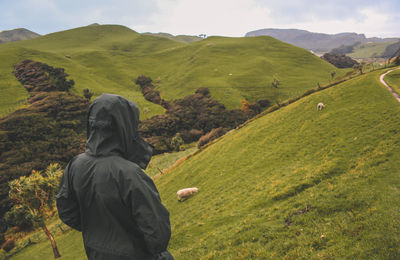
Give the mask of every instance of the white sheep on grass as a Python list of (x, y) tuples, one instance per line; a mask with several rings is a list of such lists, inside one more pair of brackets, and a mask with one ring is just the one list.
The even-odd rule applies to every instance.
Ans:
[(180, 201), (184, 198), (187, 198), (191, 196), (195, 193), (198, 192), (198, 188), (194, 187), (192, 188), (188, 188), (182, 189), (177, 192), (178, 197), (178, 201)]
[(325, 108), (325, 106), (321, 101), (319, 104), (318, 102), (317, 109), (319, 111)]

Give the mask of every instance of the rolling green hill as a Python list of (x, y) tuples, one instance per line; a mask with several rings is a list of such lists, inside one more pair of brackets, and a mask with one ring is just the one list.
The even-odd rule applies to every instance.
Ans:
[(381, 57), (385, 51), (387, 47), (388, 46), (393, 44), (395, 42), (370, 42), (368, 43), (363, 43), (355, 46), (353, 51), (352, 53), (348, 53), (347, 55), (353, 58), (359, 59), (364, 58), (368, 58)]
[(36, 33), (31, 31), (24, 28), (19, 28), (17, 29), (1, 31), (0, 34), (0, 43), (9, 42), (19, 41), (33, 38), (37, 37), (41, 36), (40, 35)]
[[(400, 176), (400, 132), (398, 127), (400, 122), (400, 105), (379, 82), (378, 78), (381, 72), (373, 72), (306, 97), (277, 111), (265, 115), (226, 135), (155, 180), (163, 201), (171, 213), (172, 237), (169, 249), (176, 259), (359, 259), (398, 259), (400, 255)], [(85, 259), (79, 233), (71, 232), (58, 238), (61, 253), (65, 255), (64, 259)], [(23, 259), (27, 256), (51, 257), (51, 248), (41, 249), (46, 241), (24, 249), (12, 259)], [(199, 187), (199, 193), (183, 202), (177, 202), (176, 191), (186, 187)], [(318, 112), (315, 105), (322, 101), (327, 107)]]
[[(232, 259), (265, 259), (274, 258), (335, 259), (339, 258), (366, 259), (394, 259), (400, 257), (400, 208), (399, 204), (400, 186), (400, 156), (399, 141), (400, 106), (387, 90), (378, 83), (378, 73), (372, 73), (305, 98), (295, 103), (252, 122), (239, 130), (231, 132), (214, 144), (188, 160), (156, 182), (167, 208), (171, 211), (173, 235), (170, 247), (177, 259), (199, 258)], [(175, 192), (182, 187), (199, 187), (199, 193), (183, 203), (177, 203)], [(315, 105), (323, 101), (327, 107), (318, 113)]]
[[(273, 99), (277, 94), (281, 100), (296, 96), (315, 86), (319, 81), (322, 85), (330, 80), (330, 72), (336, 70), (339, 77), (342, 72), (303, 49), (281, 42), (270, 37), (241, 38), (211, 37), (204, 40), (188, 44), (154, 36), (139, 34), (125, 27), (113, 25), (83, 27), (51, 34), (25, 41), (1, 44), (0, 49), (0, 87), (2, 94), (0, 98), (0, 115), (5, 115), (24, 103), (27, 93), (14, 77), (12, 73), (14, 65), (20, 60), (29, 59), (46, 63), (54, 67), (62, 67), (75, 82), (73, 92), (81, 95), (84, 88), (90, 88), (97, 96), (104, 92), (119, 94), (136, 101), (142, 110), (146, 107), (148, 112), (145, 117), (162, 113), (163, 108), (144, 100), (139, 88), (133, 82), (138, 75), (145, 74), (153, 78), (163, 97), (169, 99), (176, 99), (192, 93), (199, 87), (208, 87), (214, 97), (229, 108), (240, 107), (242, 98), (251, 101), (263, 98)], [(272, 91), (270, 84), (275, 75), (281, 82), (278, 93)]]
[(154, 36), (167, 38), (173, 40), (180, 42), (189, 43), (203, 40), (203, 38), (198, 36), (186, 35), (177, 35), (175, 36), (171, 34), (167, 33), (156, 33), (144, 32), (146, 33), (141, 33), (145, 35), (150, 35)]

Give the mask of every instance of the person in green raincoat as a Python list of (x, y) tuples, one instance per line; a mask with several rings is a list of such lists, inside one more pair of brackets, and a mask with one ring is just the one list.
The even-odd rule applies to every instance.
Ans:
[(154, 182), (143, 172), (151, 158), (154, 149), (138, 136), (139, 110), (136, 104), (120, 96), (108, 94), (104, 94), (94, 100), (88, 111), (86, 151), (72, 159), (67, 166), (61, 179), (59, 190), (56, 197), (57, 208), (60, 219), (69, 226), (82, 232), (84, 246), (89, 259), (123, 260), (128, 259), (148, 260), (157, 259), (174, 259), (167, 249), (171, 234), (169, 213), (162, 203)]

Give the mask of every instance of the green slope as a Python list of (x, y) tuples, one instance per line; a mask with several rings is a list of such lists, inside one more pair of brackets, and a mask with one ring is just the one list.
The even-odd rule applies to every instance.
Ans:
[(389, 84), (396, 93), (400, 94), (400, 70), (396, 70), (386, 75), (384, 80)]
[(355, 59), (360, 58), (369, 58), (380, 57), (385, 51), (386, 47), (394, 43), (395, 42), (368, 42), (370, 43), (366, 43), (360, 44), (355, 46), (353, 52), (345, 55), (347, 55)]
[[(359, 259), (395, 259), (400, 257), (400, 208), (399, 204), (400, 186), (400, 132), (398, 127), (400, 123), (400, 106), (387, 90), (378, 83), (378, 73), (373, 73), (305, 98), (276, 112), (267, 115), (226, 136), (197, 155), (187, 160), (177, 168), (158, 180), (157, 184), (164, 202), (171, 213), (173, 234), (170, 249), (177, 259), (284, 259), (338, 259), (342, 258)], [(183, 203), (177, 203), (176, 190), (186, 187), (199, 187), (199, 193)], [(319, 102), (324, 102), (327, 108), (319, 113), (315, 106)]]
[[(280, 99), (296, 96), (308, 89), (316, 87), (317, 82), (328, 83), (331, 71), (338, 70), (307, 51), (268, 37), (240, 38), (210, 37), (205, 40), (188, 44), (154, 36), (139, 34), (125, 27), (112, 25), (85, 27), (59, 32), (20, 42), (1, 44), (0, 49), (0, 88), (3, 94), (0, 98), (0, 115), (4, 115), (19, 106), (27, 96), (23, 87), (17, 82), (12, 73), (13, 67), (18, 61), (28, 58), (43, 62), (55, 67), (63, 67), (76, 83), (73, 92), (80, 94), (84, 88), (89, 88), (99, 95), (104, 92), (119, 94), (136, 101), (141, 108), (147, 107), (149, 111), (146, 116), (162, 113), (162, 108), (144, 100), (137, 85), (132, 84), (138, 75), (146, 74), (155, 80), (162, 96), (168, 99), (176, 99), (191, 93), (199, 87), (209, 87), (213, 96), (230, 108), (242, 106), (240, 101), (244, 98), (250, 101), (263, 98), (273, 99), (277, 93)], [(273, 92), (270, 86), (274, 75), (282, 82), (278, 93)]]
[[(374, 72), (326, 90), (311, 95), (281, 109), (257, 119), (237, 130), (232, 131), (216, 142), (185, 161), (165, 175), (155, 179), (164, 203), (171, 213), (172, 237), (169, 249), (177, 259), (396, 259), (400, 257), (400, 176), (400, 132), (398, 128), (400, 121), (400, 105), (378, 81), (380, 72)], [(62, 259), (85, 259), (79, 233), (73, 231), (58, 237)], [(11, 259), (23, 259), (28, 256), (34, 259), (50, 258), (52, 254), (48, 241), (43, 241), (24, 250)], [(184, 202), (177, 202), (176, 191), (186, 187), (199, 187), (199, 193)], [(322, 111), (317, 111), (315, 105), (323, 101), (327, 107)], [(42, 247), (47, 242), (47, 248)]]

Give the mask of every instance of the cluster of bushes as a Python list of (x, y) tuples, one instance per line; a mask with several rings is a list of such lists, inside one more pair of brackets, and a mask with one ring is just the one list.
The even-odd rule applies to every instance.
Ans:
[(343, 54), (325, 53), (321, 58), (332, 64), (338, 68), (351, 68), (355, 65), (358, 65), (358, 62), (347, 56)]
[(168, 102), (168, 106), (164, 115), (158, 115), (141, 122), (139, 129), (140, 134), (150, 143), (155, 147), (156, 153), (160, 153), (175, 150), (174, 144), (172, 140), (178, 132), (184, 143), (190, 143), (199, 140), (200, 137), (214, 129), (222, 127), (227, 129), (231, 129), (236, 127), (255, 115), (261, 112), (263, 108), (270, 105), (269, 101), (265, 100), (257, 102), (253, 104), (249, 104), (247, 111), (239, 109), (233, 109), (229, 110), (222, 104), (212, 98), (209, 89), (204, 87), (196, 90), (195, 94), (188, 95), (183, 98)]
[[(86, 138), (86, 114), (89, 103), (87, 99), (64, 91), (57, 91), (52, 87), (48, 87), (48, 78), (35, 77), (41, 73), (37, 68), (46, 68), (50, 71), (55, 71), (54, 75), (59, 75), (60, 79), (53, 79), (53, 82), (64, 82), (65, 74), (58, 74), (63, 69), (56, 69), (44, 64), (24, 61), (16, 67), (17, 76), (23, 75), (21, 83), (34, 83), (35, 87), (26, 89), (32, 94), (28, 101), (30, 105), (14, 112), (0, 119), (0, 232), (4, 232), (9, 225), (20, 225), (29, 228), (29, 218), (26, 223), (12, 223), (4, 218), (5, 213), (11, 209), (12, 203), (8, 196), (9, 189), (8, 182), (20, 177), (29, 175), (33, 169), (44, 170), (50, 162), (60, 162), (64, 167), (71, 158), (84, 150)], [(18, 217), (19, 212), (11, 212), (14, 216)], [(29, 75), (33, 75), (34, 79), (29, 79)]]
[(154, 85), (152, 84), (152, 80), (151, 78), (144, 75), (140, 75), (137, 79), (135, 83), (140, 86), (143, 95), (145, 99), (156, 104), (158, 104), (164, 107), (164, 108), (168, 108), (169, 107), (169, 103), (165, 100), (161, 98), (160, 93), (159, 91), (154, 90)]
[(16, 77), (32, 95), (37, 92), (44, 91), (48, 92), (51, 91), (68, 91), (74, 85), (74, 81), (72, 80), (67, 81), (66, 78), (69, 75), (65, 73), (63, 68), (54, 68), (46, 64), (30, 60), (23, 60), (16, 65), (14, 70), (14, 74)]

